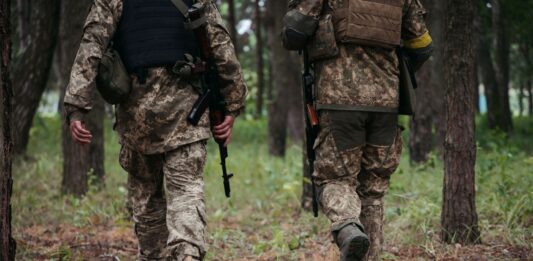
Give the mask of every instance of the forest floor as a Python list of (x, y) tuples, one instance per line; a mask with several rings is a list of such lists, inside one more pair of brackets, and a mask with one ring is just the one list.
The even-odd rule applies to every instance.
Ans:
[[(392, 176), (391, 189), (386, 198), (385, 260), (533, 260), (533, 118), (515, 118), (515, 133), (510, 137), (478, 127), (477, 192), (476, 200), (482, 244), (471, 246), (441, 244), (439, 239), (443, 170), (442, 162), (437, 154), (432, 154), (428, 163), (415, 166), (409, 164), (407, 152), (403, 157), (400, 169)], [(246, 119), (238, 122), (235, 135), (230, 148), (229, 169), (237, 175), (232, 181), (232, 199), (226, 199), (223, 194), (218, 157), (210, 156), (206, 170), (206, 191), (209, 226), (209, 247), (206, 260), (338, 260), (338, 253), (329, 233), (329, 223), (323, 215), (316, 219), (300, 208), (302, 150), (297, 144), (290, 145), (285, 158), (268, 157), (265, 122)], [(17, 159), (14, 166), (13, 216), (15, 237), (17, 241), (17, 260), (135, 260), (136, 241), (126, 206), (126, 174), (117, 163), (119, 145), (114, 134), (106, 124), (106, 178), (104, 187), (91, 186), (89, 193), (81, 199), (60, 194), (62, 162), (59, 119), (55, 117), (38, 116), (32, 131), (28, 155)], [(209, 144), (209, 155), (217, 155), (215, 146)], [(480, 126), (485, 125), (480, 118)]]

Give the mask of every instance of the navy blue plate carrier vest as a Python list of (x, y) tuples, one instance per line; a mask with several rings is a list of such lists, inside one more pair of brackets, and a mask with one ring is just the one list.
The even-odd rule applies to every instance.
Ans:
[[(144, 69), (156, 67), (171, 66), (180, 60), (185, 60), (184, 55), (187, 53), (197, 56), (198, 49), (194, 35), (192, 31), (185, 29), (184, 24), (185, 19), (178, 9), (174, 6), (170, 0), (124, 0), (123, 11), (120, 23), (114, 38), (114, 47), (119, 53), (129, 73), (139, 73)], [(190, 6), (193, 0), (184, 0)]]

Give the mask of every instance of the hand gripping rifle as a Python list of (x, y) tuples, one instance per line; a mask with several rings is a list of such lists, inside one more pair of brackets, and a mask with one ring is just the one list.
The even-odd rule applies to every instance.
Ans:
[[(205, 62), (198, 67), (204, 67), (206, 72), (202, 74), (201, 80), (204, 91), (193, 106), (187, 117), (188, 122), (193, 125), (197, 125), (207, 109), (209, 107), (209, 116), (211, 127), (221, 124), (224, 120), (226, 115), (225, 108), (226, 103), (223, 98), (220, 91), (219, 74), (206, 29), (207, 23), (205, 12), (205, 6), (201, 3), (197, 3), (188, 8), (182, 0), (171, 0), (187, 19), (185, 26), (193, 31), (200, 48), (200, 59)], [(218, 144), (220, 153), (224, 188), (226, 197), (230, 197), (231, 190), (230, 187), (230, 180), (234, 174), (228, 174), (226, 167), (226, 159), (228, 156), (228, 151), (222, 140), (215, 140)]]
[(306, 126), (305, 128), (306, 138), (307, 156), (309, 176), (311, 177), (312, 189), (312, 203), (313, 213), (315, 217), (318, 217), (318, 203), (315, 180), (313, 176), (315, 156), (314, 145), (319, 129), (319, 123), (317, 113), (314, 106), (313, 90), (314, 80), (312, 73), (312, 65), (310, 61), (307, 49), (303, 49), (304, 68), (302, 76), (304, 103)]

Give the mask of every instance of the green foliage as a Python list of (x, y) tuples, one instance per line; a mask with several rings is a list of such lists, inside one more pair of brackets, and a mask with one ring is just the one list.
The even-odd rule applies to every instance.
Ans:
[[(218, 152), (214, 143), (210, 142), (208, 147), (209, 158), (205, 173), (207, 205), (209, 216), (209, 245), (208, 260), (231, 260), (247, 256), (287, 260), (296, 260), (304, 249), (314, 242), (328, 241), (329, 221), (322, 215), (317, 219), (300, 209), (302, 150), (298, 143), (290, 145), (285, 159), (269, 157), (266, 143), (266, 122), (240, 119), (229, 151), (228, 170), (237, 174), (232, 181), (232, 199), (224, 198)], [(28, 158), (18, 160), (15, 165), (13, 211), (15, 234), (20, 241), (33, 226), (56, 227), (72, 226), (88, 231), (97, 226), (132, 228), (126, 209), (126, 175), (117, 162), (119, 146), (110, 124), (106, 122), (106, 179), (104, 189), (92, 185), (88, 194), (80, 199), (62, 195), (60, 191), (62, 162), (60, 150), (60, 123), (58, 118), (39, 116), (36, 121), (32, 134)], [(531, 172), (533, 161), (531, 119), (517, 118), (515, 133), (510, 137), (482, 129), (478, 130), (477, 193), (477, 205), (483, 241), (503, 243), (532, 247), (533, 183)], [(406, 154), (402, 158), (400, 169), (393, 175), (390, 191), (386, 198), (386, 242), (395, 245), (413, 245), (422, 247), (427, 253), (434, 253), (439, 245), (443, 171), (443, 166), (438, 154), (432, 154), (428, 163), (411, 167)], [(49, 250), (36, 249), (31, 246), (20, 242), (18, 256), (19, 260), (31, 260), (32, 254), (37, 252), (51, 259), (60, 260), (81, 260), (78, 251), (65, 242)]]

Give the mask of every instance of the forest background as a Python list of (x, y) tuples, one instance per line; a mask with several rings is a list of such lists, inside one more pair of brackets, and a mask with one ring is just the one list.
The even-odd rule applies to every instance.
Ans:
[[(427, 18), (435, 44), (435, 54), (417, 74), (418, 80), (416, 118), (402, 117), (405, 146), (400, 168), (392, 177), (391, 188), (386, 198), (385, 260), (533, 260), (533, 62), (533, 0), (421, 0), (429, 12)], [(62, 97), (81, 35), (84, 20), (93, 0), (0, 0), (1, 68), (2, 175), (0, 179), (0, 260), (13, 259), (16, 241), (16, 260), (133, 260), (137, 251), (127, 201), (127, 175), (119, 166), (117, 136), (112, 130), (112, 108), (100, 101), (91, 114), (88, 124), (94, 135), (93, 145), (81, 148), (71, 141), (60, 113)], [(209, 227), (209, 260), (336, 260), (338, 253), (330, 235), (328, 221), (322, 215), (316, 220), (310, 212), (309, 179), (304, 177), (303, 120), (300, 77), (300, 57), (283, 49), (279, 39), (282, 18), (288, 2), (273, 0), (219, 0), (218, 4), (232, 34), (250, 92), (245, 113), (238, 119), (227, 166), (234, 174), (232, 199), (224, 199), (218, 154), (213, 143), (209, 144), (209, 161), (205, 172)]]

